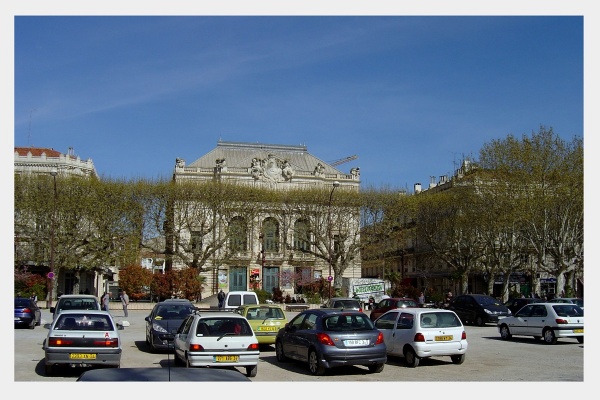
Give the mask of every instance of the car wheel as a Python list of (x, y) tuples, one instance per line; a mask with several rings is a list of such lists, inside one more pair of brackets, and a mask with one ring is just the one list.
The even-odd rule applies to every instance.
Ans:
[(45, 375), (48, 376), (52, 376), (54, 371), (53, 370), (53, 366), (49, 364), (46, 364), (45, 367)]
[(381, 364), (369, 365), (368, 364), (368, 368), (371, 373), (379, 373), (383, 371), (385, 364), (383, 363), (379, 363)]
[(36, 324), (35, 320), (32, 320), (32, 323), (27, 327), (30, 329), (34, 329), (36, 325)]
[(577, 337), (576, 340), (577, 338), (578, 343), (584, 343), (584, 337)]
[(557, 339), (552, 329), (546, 329), (543, 333), (543, 340), (544, 340), (546, 344), (555, 344), (557, 341)]
[(184, 363), (178, 355), (177, 352), (174, 352), (174, 364), (178, 366), (183, 366), (184, 364)]
[(282, 362), (288, 361), (286, 360), (289, 359), (285, 356), (282, 343), (279, 341), (277, 341), (275, 346), (276, 348), (276, 355), (277, 361)]
[(314, 350), (310, 350), (308, 358), (309, 368), (311, 374), (316, 375), (323, 375), (325, 372), (325, 368), (319, 360), (319, 358), (316, 351), (313, 349)]
[(408, 366), (412, 368), (417, 367), (419, 364), (420, 359), (412, 348), (407, 348), (404, 352), (404, 354), (405, 360)]
[(507, 325), (506, 326), (505, 324), (500, 327), (500, 334), (502, 339), (505, 340), (509, 340), (512, 338), (512, 334), (511, 334), (509, 329)]
[(467, 354), (461, 354), (459, 355), (452, 355), (451, 357), (452, 363), (457, 364), (461, 364), (465, 361), (466, 355)]
[(254, 377), (257, 375), (257, 371), (258, 365), (253, 365), (255, 366), (247, 367), (246, 368), (246, 376), (249, 377)]
[(477, 316), (479, 317), (476, 317), (475, 324), (480, 327), (484, 325), (484, 321), (482, 317), (481, 316)]

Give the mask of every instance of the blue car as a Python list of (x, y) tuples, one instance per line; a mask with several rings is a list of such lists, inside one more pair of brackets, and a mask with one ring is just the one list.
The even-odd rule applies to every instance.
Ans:
[(15, 300), (14, 316), (15, 328), (20, 327), (28, 327), (29, 329), (33, 329), (41, 324), (41, 310), (36, 304), (34, 300), (30, 298), (17, 297)]

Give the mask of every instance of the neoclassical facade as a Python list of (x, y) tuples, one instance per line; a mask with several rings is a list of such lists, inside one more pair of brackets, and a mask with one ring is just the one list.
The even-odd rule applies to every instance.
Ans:
[[(219, 180), (223, 182), (279, 190), (294, 188), (324, 188), (334, 194), (334, 189), (359, 191), (360, 171), (356, 166), (345, 173), (335, 167), (345, 162), (326, 162), (309, 153), (306, 146), (282, 145), (219, 141), (212, 151), (190, 163), (180, 158), (176, 159), (173, 177), (174, 182)], [(270, 292), (274, 287), (280, 288), (286, 293), (294, 295), (298, 288), (288, 277), (294, 275), (309, 278), (326, 278), (330, 276), (330, 264), (321, 258), (297, 250), (298, 238), (293, 235), (301, 229), (301, 221), (295, 221), (292, 229), (288, 229), (276, 209), (270, 209), (248, 222), (247, 233), (243, 238), (244, 244), (236, 258), (225, 263), (207, 264), (202, 273), (206, 278), (206, 295), (214, 294), (220, 289), (227, 291), (261, 288)], [(361, 274), (360, 256), (344, 272), (343, 277), (360, 278)], [(293, 243), (297, 243), (292, 249), (277, 245), (284, 242)], [(239, 218), (228, 222), (234, 225), (243, 219)], [(353, 222), (358, 229), (358, 214)], [(193, 237), (193, 232), (188, 232), (189, 237)], [(184, 266), (173, 264), (175, 268)]]

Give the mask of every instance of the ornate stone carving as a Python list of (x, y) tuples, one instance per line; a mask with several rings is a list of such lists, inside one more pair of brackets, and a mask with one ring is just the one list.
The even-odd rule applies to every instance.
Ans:
[(176, 168), (184, 168), (185, 166), (185, 160), (181, 158), (176, 158)]
[(276, 183), (291, 180), (294, 174), (294, 171), (288, 160), (283, 160), (270, 153), (267, 158), (262, 160), (255, 158), (251, 161), (250, 173), (255, 180), (259, 180), (271, 183)]

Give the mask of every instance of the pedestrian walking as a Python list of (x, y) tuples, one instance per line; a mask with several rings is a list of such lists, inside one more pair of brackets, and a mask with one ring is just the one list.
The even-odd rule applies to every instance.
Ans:
[(223, 308), (223, 304), (226, 296), (222, 289), (221, 289), (218, 294), (217, 297), (218, 301), (218, 305), (219, 309)]
[(126, 317), (128, 317), (128, 310), (129, 298), (125, 290), (123, 290), (121, 296), (120, 296), (123, 308), (125, 318)]
[(109, 306), (110, 297), (109, 292), (105, 292), (103, 296), (102, 297), (102, 302), (103, 310), (106, 311), (110, 311)]

